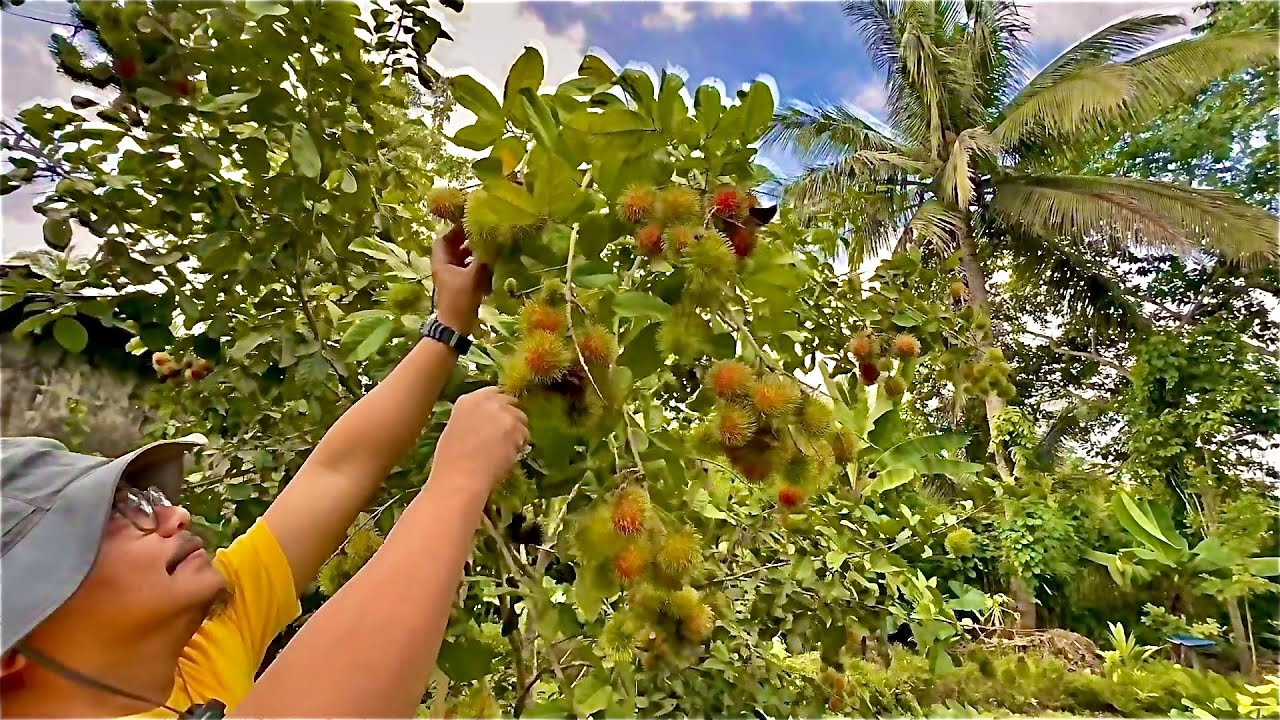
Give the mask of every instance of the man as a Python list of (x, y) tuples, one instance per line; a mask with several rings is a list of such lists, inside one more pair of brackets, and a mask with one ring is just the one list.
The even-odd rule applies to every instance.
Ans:
[(200, 705), (227, 708), (228, 715), (251, 717), (412, 717), (433, 669), (458, 583), (489, 491), (511, 468), (528, 439), (527, 420), (510, 399), (491, 388), (459, 398), (437, 446), (429, 479), (367, 565), (316, 613), (255, 683), (254, 675), (270, 640), (300, 613), (298, 599), (397, 461), (417, 440), (475, 322), (477, 309), (491, 282), (487, 267), (471, 260), (458, 229), (437, 240), (431, 260), (438, 314), (423, 330), (424, 337), (388, 376), (337, 421), (259, 521), (212, 559), (188, 529), (189, 513), (175, 505), (186, 444), (156, 443), (114, 461), (71, 453), (54, 441), (34, 438), (0, 439), (3, 506), (0, 697), (7, 717), (172, 717)]

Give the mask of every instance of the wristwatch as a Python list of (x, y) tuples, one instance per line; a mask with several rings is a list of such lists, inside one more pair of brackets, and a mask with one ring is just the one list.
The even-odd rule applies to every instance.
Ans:
[(466, 355), (473, 343), (470, 338), (439, 321), (436, 317), (432, 317), (423, 324), (420, 330), (422, 336), (439, 342), (455, 350), (459, 356)]

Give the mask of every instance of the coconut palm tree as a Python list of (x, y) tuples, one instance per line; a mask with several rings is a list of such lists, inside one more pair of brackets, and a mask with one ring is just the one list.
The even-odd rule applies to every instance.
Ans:
[[(1106, 261), (1134, 251), (1213, 252), (1240, 264), (1257, 266), (1276, 258), (1277, 218), (1222, 191), (1145, 180), (1084, 174), (1084, 165), (1118, 135), (1189, 99), (1215, 79), (1276, 56), (1277, 35), (1273, 30), (1217, 33), (1157, 46), (1156, 41), (1184, 21), (1176, 15), (1150, 15), (1119, 20), (1075, 44), (1032, 76), (1026, 42), (1029, 28), (1012, 0), (935, 1), (869, 0), (844, 3), (843, 12), (860, 34), (875, 68), (886, 75), (887, 123), (877, 123), (842, 105), (792, 105), (779, 111), (766, 141), (800, 152), (810, 167), (785, 193), (785, 201), (802, 214), (822, 216), (838, 226), (852, 267), (870, 255), (913, 244), (942, 256), (957, 252), (973, 306), (989, 318), (989, 267), (1000, 261), (1015, 281), (1061, 295), (1064, 308), (1100, 312), (1134, 305), (1119, 295), (1118, 284), (1103, 271)], [(1026, 625), (1034, 626), (1034, 600), (1024, 579), (1013, 577), (1010, 588)], [(983, 399), (991, 424), (1005, 404), (995, 395)], [(1008, 473), (1000, 453), (995, 456), (1003, 475)]]
[(1007, 262), (1015, 281), (1035, 282), (1063, 295), (1066, 306), (1097, 308), (1115, 300), (1115, 283), (1100, 270), (1104, 260), (1132, 250), (1212, 251), (1236, 262), (1256, 267), (1276, 257), (1277, 219), (1223, 191), (1122, 177), (1087, 175), (1081, 170), (1111, 139), (1191, 97), (1213, 80), (1276, 55), (1275, 31), (1216, 33), (1154, 47), (1153, 42), (1185, 21), (1177, 15), (1152, 15), (1119, 20), (1073, 45), (1029, 79), (1028, 26), (1011, 0), (917, 2), (909, 0), (870, 0), (844, 3), (844, 13), (860, 33), (875, 67), (886, 75), (887, 124), (874, 123), (844, 105), (793, 105), (778, 112), (766, 142), (798, 150), (810, 163), (804, 175), (787, 190), (786, 199), (798, 211), (835, 216), (852, 264), (898, 245), (915, 244), (944, 253), (958, 252), (974, 306), (990, 314), (987, 262), (996, 257)]

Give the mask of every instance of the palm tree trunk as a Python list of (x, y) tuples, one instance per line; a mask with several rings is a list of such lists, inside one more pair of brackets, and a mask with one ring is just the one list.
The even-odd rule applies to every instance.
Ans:
[[(960, 264), (965, 276), (970, 296), (970, 301), (987, 319), (991, 318), (991, 307), (986, 285), (987, 279), (979, 260), (977, 249), (972, 237), (969, 214), (965, 213), (964, 220), (957, 228), (957, 239), (960, 250)], [(996, 394), (990, 394), (983, 399), (989, 425), (994, 431), (994, 422), (1006, 405), (1004, 400)], [(996, 463), (1002, 477), (1007, 480), (1012, 478), (1003, 450), (998, 448), (995, 454)], [(992, 346), (992, 336), (989, 329), (984, 338), (984, 344), (988, 347)]]
[(1025, 579), (1020, 576), (1015, 575), (1010, 580), (1009, 586), (1010, 594), (1014, 602), (1015, 608), (1019, 614), (1018, 627), (1022, 629), (1035, 629), (1037, 625), (1037, 607), (1034, 595)]

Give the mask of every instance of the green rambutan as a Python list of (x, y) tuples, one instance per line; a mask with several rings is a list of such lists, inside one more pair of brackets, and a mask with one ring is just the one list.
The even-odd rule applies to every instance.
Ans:
[(698, 194), (693, 190), (685, 186), (674, 185), (664, 188), (658, 195), (657, 203), (658, 209), (658, 217), (666, 224), (676, 224), (691, 221), (701, 221), (702, 208)]
[(666, 535), (657, 553), (657, 562), (662, 569), (673, 576), (682, 577), (692, 569), (700, 558), (701, 541), (697, 533), (690, 528), (681, 528)]
[(662, 235), (662, 246), (671, 261), (680, 260), (698, 239), (698, 229), (690, 225), (675, 225), (667, 228)]
[(616, 579), (623, 584), (628, 584), (638, 580), (647, 573), (650, 561), (649, 553), (643, 546), (636, 544), (625, 548), (614, 557), (613, 568)]
[(529, 378), (541, 384), (548, 384), (561, 378), (568, 370), (573, 360), (572, 352), (568, 344), (564, 339), (545, 332), (536, 332), (524, 337), (517, 346), (517, 356), (524, 365)]
[(948, 533), (944, 541), (944, 545), (949, 553), (954, 557), (964, 557), (973, 554), (977, 548), (976, 535), (970, 528), (959, 527)]
[(450, 187), (437, 187), (427, 193), (426, 200), (429, 211), (432, 215), (449, 222), (456, 223), (463, 219), (467, 198), (461, 189)]
[(831, 406), (815, 395), (806, 395), (802, 400), (799, 413), (800, 429), (807, 434), (814, 437), (823, 437), (830, 432), (834, 424), (834, 415)]
[(757, 437), (742, 448), (729, 448), (725, 450), (727, 456), (731, 463), (746, 480), (753, 482), (762, 482), (774, 471), (779, 461), (777, 454)]
[(711, 328), (707, 320), (700, 315), (697, 310), (682, 303), (676, 306), (668, 319), (662, 323), (656, 338), (657, 345), (661, 353), (673, 356), (681, 362), (691, 362), (701, 357), (706, 353), (711, 332)]
[(502, 364), (499, 375), (499, 388), (505, 394), (512, 397), (521, 397), (534, 383), (529, 367), (519, 355), (508, 357)]
[(650, 257), (654, 257), (662, 254), (664, 249), (663, 228), (660, 223), (648, 223), (635, 232), (635, 239), (637, 250), (642, 254)]
[(745, 363), (735, 360), (726, 360), (715, 363), (709, 370), (705, 378), (704, 385), (719, 399), (732, 399), (745, 397), (749, 394), (754, 377), (754, 370)]
[(920, 342), (911, 334), (904, 333), (898, 335), (894, 340), (892, 344), (892, 351), (898, 357), (904, 359), (914, 358), (920, 353), (921, 347)]
[(895, 375), (887, 378), (881, 385), (888, 397), (895, 399), (901, 398), (905, 394), (907, 387), (906, 383), (902, 378)]
[(646, 520), (649, 508), (649, 498), (643, 490), (634, 486), (628, 486), (619, 490), (613, 499), (610, 512), (612, 524), (614, 531), (621, 535), (631, 537), (639, 534), (646, 528)]
[(801, 392), (793, 379), (775, 374), (771, 374), (761, 378), (754, 383), (751, 389), (751, 399), (754, 409), (763, 417), (773, 419), (780, 418), (794, 411), (801, 399)]
[(714, 424), (717, 435), (722, 445), (727, 448), (740, 447), (748, 442), (757, 429), (757, 422), (755, 417), (747, 408), (734, 404), (728, 404), (718, 408), (715, 415)]
[(849, 351), (859, 362), (865, 362), (875, 356), (878, 351), (878, 342), (876, 336), (872, 333), (868, 331), (864, 331), (857, 334), (850, 342), (848, 346)]
[(699, 642), (705, 641), (710, 635), (715, 626), (715, 617), (709, 606), (701, 603), (693, 609), (680, 617), (680, 624), (681, 634), (690, 641)]
[(520, 312), (520, 326), (527, 335), (536, 332), (549, 333), (553, 335), (562, 335), (566, 328), (566, 317), (564, 311), (543, 300), (530, 300), (523, 305)]
[(722, 185), (712, 192), (710, 202), (712, 211), (721, 218), (737, 220), (742, 217), (748, 209), (747, 194), (738, 187), (731, 185)]
[(958, 280), (951, 283), (948, 292), (952, 300), (958, 301), (966, 299), (969, 295), (969, 291), (966, 284)]
[(657, 198), (656, 189), (650, 185), (633, 185), (625, 190), (618, 198), (618, 205), (619, 215), (629, 223), (636, 224), (645, 222), (653, 215)]
[(818, 472), (817, 460), (807, 455), (795, 454), (781, 466), (780, 477), (786, 484), (796, 486), (806, 486), (812, 483)]
[(840, 465), (845, 465), (853, 460), (857, 451), (857, 439), (853, 432), (847, 428), (839, 427), (831, 437), (831, 444), (834, 461)]
[(891, 371), (893, 367), (893, 362), (891, 358), (887, 357), (881, 357), (876, 362), (876, 366), (882, 373)]
[(626, 613), (618, 613), (609, 619), (605, 624), (599, 637), (599, 646), (605, 655), (616, 662), (623, 662), (633, 660), (635, 653), (635, 643), (634, 639), (635, 629), (634, 624)]
[(697, 607), (703, 603), (701, 593), (693, 587), (686, 586), (670, 595), (669, 604), (671, 614), (678, 618), (682, 618), (696, 611)]
[(717, 280), (724, 280), (733, 276), (737, 268), (737, 258), (724, 236), (714, 230), (703, 230), (695, 241), (684, 250), (684, 258), (691, 266), (700, 270), (710, 278)]
[(581, 516), (575, 525), (573, 532), (574, 549), (580, 558), (589, 560), (607, 557), (620, 549), (623, 541), (614, 529), (609, 505), (599, 502)]
[(612, 363), (618, 354), (617, 345), (613, 336), (601, 327), (596, 325), (591, 325), (577, 332), (577, 347), (583, 359), (588, 366), (606, 366)]
[(1003, 353), (999, 348), (993, 347), (986, 350), (986, 361), (994, 365), (1003, 363), (1005, 360)]

